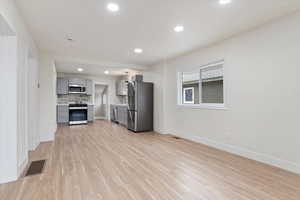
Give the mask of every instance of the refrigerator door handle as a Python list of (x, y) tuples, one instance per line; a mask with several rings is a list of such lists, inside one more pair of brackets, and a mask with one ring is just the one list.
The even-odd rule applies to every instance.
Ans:
[(131, 122), (133, 119), (131, 111), (129, 107), (129, 104), (128, 107), (128, 111)]
[(137, 111), (135, 111), (134, 119), (135, 117), (134, 122), (135, 131), (137, 131)]

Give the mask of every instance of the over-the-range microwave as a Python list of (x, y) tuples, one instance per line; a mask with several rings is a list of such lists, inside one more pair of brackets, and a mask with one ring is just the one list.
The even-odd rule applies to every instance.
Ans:
[(86, 94), (86, 87), (82, 85), (78, 85), (73, 84), (69, 85), (69, 93), (72, 94)]

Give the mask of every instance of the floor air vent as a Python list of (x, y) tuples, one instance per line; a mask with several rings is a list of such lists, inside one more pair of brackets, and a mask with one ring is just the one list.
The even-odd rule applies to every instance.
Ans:
[(180, 137), (174, 136), (172, 137), (177, 140), (182, 139)]
[(44, 168), (44, 167), (46, 160), (37, 160), (39, 161), (35, 161), (31, 162), (29, 167), (27, 171), (25, 176), (30, 176), (34, 175), (41, 174)]

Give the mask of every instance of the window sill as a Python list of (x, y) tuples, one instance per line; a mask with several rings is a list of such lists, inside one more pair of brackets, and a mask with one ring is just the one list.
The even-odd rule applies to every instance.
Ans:
[(189, 108), (202, 109), (217, 110), (227, 110), (227, 109), (224, 104), (176, 104), (180, 107)]

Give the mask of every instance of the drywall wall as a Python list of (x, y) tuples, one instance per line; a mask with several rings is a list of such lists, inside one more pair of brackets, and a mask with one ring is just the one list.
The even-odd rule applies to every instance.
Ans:
[(40, 136), (40, 140), (44, 142), (47, 141), (52, 141), (55, 139), (55, 135), (57, 127), (56, 120), (56, 106), (57, 102), (56, 91), (56, 71), (54, 57), (45, 53), (40, 55), (40, 69), (39, 73), (40, 85), (40, 105), (39, 109), (40, 111), (40, 124), (39, 128)]
[[(6, 118), (1, 123), (1, 140), (0, 145), (2, 150), (0, 160), (0, 183), (16, 180), (26, 166), (28, 159), (28, 137), (29, 123), (27, 119), (28, 113), (28, 74), (29, 68), (28, 63), (29, 53), (33, 58), (38, 58), (38, 52), (34, 43), (22, 20), (16, 7), (14, 1), (8, 0), (0, 0), (0, 27), (2, 36), (6, 34), (11, 36), (14, 44), (6, 40), (8, 42), (5, 49), (6, 54), (1, 54), (1, 65), (2, 73), (1, 82), (5, 87), (5, 91), (1, 91), (6, 95), (1, 97), (1, 107), (5, 109), (2, 110), (2, 118)], [(7, 29), (12, 29), (8, 31)], [(9, 56), (14, 56), (13, 58)]]
[(165, 70), (166, 68), (164, 64), (160, 64), (162, 65), (154, 66), (152, 67), (142, 73), (143, 74), (143, 78), (145, 82), (153, 82), (154, 84), (154, 119), (153, 124), (154, 122), (154, 130), (162, 134), (165, 133), (164, 127), (165, 121), (165, 117), (164, 104), (165, 106), (164, 98), (166, 91), (165, 92), (166, 89), (164, 81), (166, 80), (165, 76), (166, 74)]
[(4, 86), (8, 85), (11, 87), (3, 87), (2, 92), (6, 95), (2, 95), (0, 99), (1, 112), (0, 113), (0, 183), (11, 181), (17, 179), (17, 124), (17, 91), (16, 93), (17, 85), (17, 41), (15, 36), (0, 35), (0, 69), (4, 69), (4, 65), (9, 67), (0, 73), (0, 84)]
[[(149, 73), (158, 75), (152, 79), (156, 85), (156, 96), (155, 111), (163, 110), (164, 114), (159, 113), (163, 118), (163, 133), (173, 134), (215, 147), (292, 171), (300, 173), (300, 158), (299, 154), (300, 148), (299, 120), (300, 92), (299, 82), (300, 66), (299, 54), (300, 50), (300, 13), (296, 13), (259, 28), (251, 32), (245, 33), (207, 48), (164, 62), (153, 67)], [(224, 58), (225, 90), (226, 110), (213, 110), (182, 107), (177, 105), (177, 73), (183, 71), (191, 71), (200, 66)], [(162, 77), (165, 78), (161, 87)], [(159, 96), (163, 90), (163, 97)]]
[(29, 55), (28, 62), (28, 118), (27, 116), (28, 122), (28, 146), (31, 151), (36, 149), (40, 142), (39, 127), (39, 87), (38, 89), (39, 81), (39, 64), (37, 59)]

